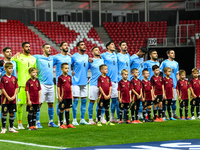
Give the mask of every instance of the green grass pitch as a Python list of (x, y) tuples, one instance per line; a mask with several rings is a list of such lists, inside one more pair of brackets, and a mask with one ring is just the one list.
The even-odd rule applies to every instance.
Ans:
[[(48, 120), (47, 105), (48, 104), (44, 103), (41, 109), (41, 115), (40, 119), (43, 129), (37, 130), (38, 131), (20, 130), (18, 134), (6, 132), (6, 134), (0, 134), (0, 140), (9, 140), (43, 145), (72, 148), (75, 147), (98, 146), (130, 143), (147, 142), (158, 141), (177, 140), (192, 139), (196, 139), (200, 138), (200, 132), (199, 128), (200, 120), (183, 121), (179, 120), (175, 121), (157, 122), (150, 123), (136, 124), (117, 124), (114, 126), (109, 126), (103, 125), (102, 127), (98, 127), (95, 125), (80, 125), (75, 129), (70, 129), (48, 128)], [(50, 148), (42, 148), (38, 147), (15, 144), (9, 143), (5, 143), (0, 141), (0, 149), (5, 149), (14, 150), (18, 149), (23, 150), (48, 149)], [(25, 111), (25, 107), (24, 105), (23, 121), (23, 125), (27, 127), (27, 114)], [(54, 121), (57, 125), (56, 103), (54, 103)], [(80, 101), (79, 101), (77, 118), (80, 119)], [(94, 107), (94, 112), (93, 116), (95, 120), (96, 111), (95, 110), (96, 104)], [(88, 113), (87, 109), (85, 117), (88, 122)], [(70, 116), (71, 118), (70, 122), (72, 122), (72, 111), (70, 111)], [(17, 126), (17, 120), (16, 118), (14, 125)], [(179, 109), (177, 106), (177, 114), (179, 114)], [(7, 123), (8, 126), (8, 120)]]

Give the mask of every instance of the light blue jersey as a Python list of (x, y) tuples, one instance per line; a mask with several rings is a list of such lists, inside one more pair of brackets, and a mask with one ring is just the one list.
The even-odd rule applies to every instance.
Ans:
[[(142, 72), (144, 64), (144, 59), (142, 56), (141, 58), (135, 54), (130, 57), (130, 61), (131, 71), (134, 67), (135, 68), (139, 70), (139, 74), (138, 79), (143, 80)], [(133, 78), (132, 74), (131, 76), (131, 80)]]
[(150, 81), (151, 77), (155, 74), (154, 73), (152, 69), (152, 66), (157, 65), (159, 66), (161, 64), (157, 61), (147, 60), (149, 61), (145, 61), (144, 64), (144, 69), (147, 69), (149, 72), (149, 76), (148, 80)]
[(62, 55), (61, 53), (59, 54), (58, 54), (54, 56), (53, 57), (53, 66), (56, 66), (56, 84), (58, 80), (58, 78), (61, 74), (62, 76), (61, 64), (64, 63), (68, 63), (69, 65), (69, 70), (68, 75), (72, 76), (71, 75), (71, 57), (68, 55)]
[[(11, 60), (11, 62), (13, 65), (13, 69), (12, 76), (15, 76), (16, 78), (16, 73), (17, 67), (16, 69), (17, 65), (16, 67), (16, 62)], [(0, 74), (1, 74), (0, 78), (4, 76), (6, 73), (5, 68), (4, 70), (4, 66), (0, 67)], [(4, 65), (6, 62), (8, 61), (4, 61)]]
[(39, 71), (38, 78), (41, 84), (49, 85), (53, 85), (54, 84), (53, 79), (53, 56), (46, 57), (43, 55), (34, 55), (35, 59), (36, 57), (36, 62), (37, 68)]
[(93, 58), (93, 63), (90, 63), (89, 61), (89, 68), (91, 72), (91, 77), (89, 83), (90, 86), (97, 86), (97, 81), (99, 77), (102, 73), (100, 71), (99, 66), (103, 64), (104, 64), (104, 60), (102, 59), (97, 59)]
[(173, 80), (174, 89), (175, 87), (176, 89), (177, 81), (177, 76), (176, 76), (179, 71), (179, 66), (178, 61), (177, 63), (174, 59), (174, 61), (169, 61), (171, 60), (167, 59), (162, 62), (160, 67), (160, 71), (163, 72), (164, 77), (165, 76), (164, 71), (163, 71), (165, 67), (167, 67), (171, 68), (171, 76), (170, 76)]
[(78, 53), (75, 53), (72, 57), (71, 62), (72, 60), (73, 70), (75, 73), (75, 74), (72, 78), (72, 84), (75, 85), (87, 85), (87, 73), (89, 66), (88, 60), (89, 58), (87, 54), (82, 55)]
[(102, 53), (101, 56), (104, 60), (105, 65), (109, 66), (108, 67), (108, 71), (107, 76), (109, 76), (111, 80), (111, 82), (117, 82), (118, 80), (118, 71), (117, 56), (115, 52), (112, 53), (106, 52), (104, 53)]
[(130, 69), (130, 56), (127, 52), (127, 54), (123, 54), (119, 53), (117, 54), (118, 66), (118, 82), (122, 79), (121, 72), (123, 69), (127, 69), (129, 73), (128, 79), (130, 82), (130, 74), (131, 76)]

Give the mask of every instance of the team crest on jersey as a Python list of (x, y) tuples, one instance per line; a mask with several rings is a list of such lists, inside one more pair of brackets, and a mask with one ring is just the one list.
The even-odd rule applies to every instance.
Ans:
[(160, 77), (160, 81), (162, 81), (162, 79)]
[(200, 85), (200, 80), (199, 83)]
[(36, 86), (38, 87), (39, 86), (37, 81)]
[(71, 79), (69, 77), (69, 83)]
[(109, 83), (109, 79), (107, 79), (108, 84)]
[(7, 83), (8, 83), (8, 81), (4, 82)]
[(13, 84), (15, 84), (15, 79), (13, 79)]
[(171, 82), (172, 84), (172, 81)]

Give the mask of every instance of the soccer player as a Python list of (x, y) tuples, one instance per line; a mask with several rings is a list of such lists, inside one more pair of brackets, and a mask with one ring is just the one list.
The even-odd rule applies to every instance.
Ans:
[(88, 60), (89, 58), (87, 54), (85, 54), (86, 48), (85, 43), (82, 41), (81, 41), (77, 43), (78, 53), (75, 53), (72, 57), (72, 62), (73, 70), (75, 73), (76, 74), (72, 77), (73, 91), (73, 95), (74, 97), (72, 111), (73, 109), (73, 120), (72, 124), (75, 125), (79, 125), (77, 121), (77, 107), (79, 99), (80, 97), (81, 99), (81, 119), (80, 124), (84, 124), (86, 125), (90, 124), (86, 122), (84, 118), (85, 117), (87, 98), (87, 73), (89, 66)]
[(111, 95), (112, 85), (110, 77), (109, 78), (106, 74), (108, 73), (108, 67), (104, 64), (99, 67), (99, 68), (102, 74), (101, 75), (100, 77), (99, 75), (98, 81), (98, 85), (97, 85), (99, 89), (99, 93), (98, 108), (98, 115), (97, 113), (98, 119), (97, 126), (102, 126), (100, 119), (101, 117), (101, 112), (103, 107), (105, 108), (106, 122), (107, 120), (106, 125), (116, 125), (110, 122), (112, 121), (109, 121), (109, 111), (110, 101)]
[[(153, 102), (154, 102), (154, 105), (153, 110), (155, 122), (159, 122), (164, 121), (161, 117), (161, 116), (165, 117), (164, 109), (163, 111), (162, 109), (162, 105), (163, 97), (165, 97), (164, 87), (163, 82), (163, 77), (159, 76), (160, 70), (159, 72), (159, 67), (158, 65), (154, 65), (153, 64), (152, 69), (154, 73), (154, 74), (151, 78), (151, 83), (153, 90), (153, 95), (155, 99)], [(158, 119), (157, 116), (157, 106), (158, 108)]]
[[(173, 80), (174, 79), (170, 78), (171, 72), (171, 68), (167, 67), (165, 67), (164, 70), (165, 77), (163, 79), (164, 88), (165, 96), (162, 98), (165, 100), (163, 104), (164, 108), (166, 104), (167, 105), (167, 109), (169, 117), (169, 120), (177, 120), (175, 119), (171, 116), (171, 110), (170, 105), (171, 107), (173, 96), (174, 98), (173, 87)], [(164, 116), (163, 120), (166, 121), (166, 119)]]
[(200, 79), (198, 79), (199, 71), (197, 68), (193, 68), (192, 71), (193, 78), (190, 81), (189, 85), (191, 93), (192, 99), (190, 102), (191, 108), (191, 117), (192, 115), (191, 119), (194, 120), (195, 120), (194, 112), (194, 108), (196, 105), (196, 111), (197, 119), (200, 119), (199, 113), (200, 99)]
[(17, 94), (17, 111), (18, 125), (18, 129), (25, 129), (22, 124), (22, 118), (23, 108), (23, 104), (26, 104), (27, 99), (26, 94), (25, 88), (27, 80), (30, 78), (29, 72), (28, 71), (30, 67), (35, 67), (36, 69), (36, 59), (32, 56), (30, 54), (30, 43), (28, 42), (23, 42), (22, 45), (23, 53), (20, 54), (13, 57), (12, 57), (11, 61), (12, 60), (16, 62), (16, 66), (18, 73), (18, 80), (19, 90)]
[[(180, 78), (177, 83), (176, 90), (177, 88), (177, 93), (179, 101), (180, 107), (180, 120), (190, 120), (190, 118), (188, 116), (188, 102), (189, 98), (188, 94), (189, 96), (188, 92), (189, 94), (188, 87), (188, 82), (189, 81), (185, 80), (186, 74), (185, 70), (180, 70), (179, 73)], [(185, 107), (185, 119), (183, 116), (183, 107)]]
[[(143, 99), (142, 97), (143, 101), (142, 99), (143, 103), (143, 122), (154, 122), (151, 118), (151, 107), (153, 103), (154, 99), (153, 94), (153, 88), (152, 90), (151, 82), (148, 80), (149, 76), (149, 71), (146, 69), (145, 68), (142, 72), (143, 78), (142, 82), (143, 94)], [(146, 117), (146, 110), (147, 108), (148, 119), (147, 121)]]
[(149, 51), (150, 59), (150, 60), (144, 62), (144, 69), (147, 69), (149, 72), (149, 76), (148, 80), (150, 81), (151, 77), (155, 74), (154, 73), (152, 69), (152, 66), (155, 65), (160, 66), (160, 63), (157, 61), (158, 57), (157, 51), (154, 49), (153, 49)]
[(27, 104), (28, 118), (29, 130), (38, 130), (38, 128), (36, 126), (36, 119), (37, 111), (39, 111), (39, 104), (41, 104), (41, 88), (39, 80), (36, 78), (37, 74), (37, 69), (33, 67), (32, 66), (29, 70), (30, 78), (26, 83), (25, 92), (26, 90), (27, 100)]
[(124, 69), (128, 70), (129, 74), (128, 75), (128, 79), (130, 82), (130, 56), (127, 52), (127, 47), (128, 49), (126, 41), (121, 41), (119, 44), (120, 49), (120, 53), (117, 54), (118, 68), (118, 83), (122, 78), (121, 71)]
[[(35, 59), (36, 57), (37, 65), (37, 69), (39, 70), (38, 77), (39, 80), (41, 84), (41, 103), (40, 108), (45, 100), (47, 102), (48, 106), (49, 123), (48, 126), (51, 127), (59, 127), (58, 125), (54, 124), (53, 120), (54, 114), (54, 109), (53, 105), (55, 97), (54, 85), (53, 78), (53, 58), (54, 57), (50, 56), (51, 52), (51, 48), (50, 44), (46, 43), (42, 45), (43, 55), (34, 55)], [(40, 109), (39, 110), (37, 113), (36, 124), (37, 128), (42, 128), (40, 121)]]
[(140, 108), (140, 101), (142, 97), (142, 84), (140, 79), (138, 79), (139, 74), (139, 70), (135, 68), (134, 67), (131, 71), (132, 76), (133, 74), (133, 79), (131, 80), (130, 87), (132, 91), (132, 101), (130, 106), (131, 112), (132, 123), (143, 123), (139, 121), (138, 116), (138, 112)]
[[(104, 64), (104, 60), (101, 58), (100, 57), (100, 51), (98, 47), (96, 46), (91, 49), (91, 52), (93, 56), (93, 61), (91, 64), (89, 61), (89, 68), (91, 72), (91, 77), (89, 83), (89, 97), (90, 101), (88, 107), (89, 123), (89, 124), (93, 125), (97, 124), (93, 121), (92, 117), (93, 115), (93, 107), (96, 99), (97, 100), (98, 100), (99, 88), (97, 86), (97, 81), (99, 77), (101, 74), (100, 69), (99, 71), (99, 66), (103, 64)], [(101, 123), (103, 124), (107, 123), (106, 122), (104, 118), (104, 115), (105, 109), (102, 109), (101, 116)], [(98, 104), (96, 110), (98, 114)]]
[(108, 51), (102, 54), (101, 55), (101, 56), (104, 60), (105, 65), (107, 65), (108, 69), (107, 77), (108, 76), (109, 76), (111, 80), (112, 84), (111, 99), (111, 122), (117, 123), (118, 121), (114, 118), (115, 110), (116, 108), (117, 112), (117, 119), (119, 119), (119, 101), (117, 100), (118, 96), (117, 85), (118, 87), (118, 67), (117, 56), (115, 52), (115, 46), (114, 42), (108, 42), (106, 45), (106, 47)]
[(129, 104), (132, 100), (131, 97), (131, 93), (130, 82), (126, 79), (128, 79), (129, 74), (128, 70), (124, 69), (121, 71), (121, 75), (123, 79), (120, 80), (118, 84), (118, 90), (119, 100), (120, 116), (120, 121), (117, 123), (121, 124), (123, 123), (122, 119), (122, 115), (124, 108), (125, 110), (126, 122), (127, 124), (131, 124), (130, 120), (129, 119)]
[[(64, 42), (61, 43), (60, 46), (61, 53), (53, 56), (53, 66), (57, 67), (56, 68), (56, 85), (58, 81), (58, 78), (61, 74), (62, 76), (61, 65), (63, 63), (68, 63), (69, 67), (69, 70), (68, 75), (72, 76), (71, 75), (71, 57), (68, 52), (69, 48), (69, 47), (68, 43), (64, 41)], [(59, 114), (60, 110), (59, 109), (59, 102), (57, 99), (57, 111), (58, 121), (58, 125), (60, 125)], [(64, 119), (64, 125), (66, 122), (65, 117)], [(57, 95), (57, 92), (56, 93)], [(58, 96), (57, 97), (58, 99)]]
[(173, 89), (174, 97), (172, 100), (172, 107), (171, 105), (172, 109), (173, 117), (175, 118), (179, 118), (176, 114), (176, 108), (177, 94), (176, 89), (177, 81), (179, 80), (179, 76), (178, 72), (179, 70), (179, 66), (178, 62), (177, 62), (173, 59), (175, 59), (175, 51), (173, 50), (169, 50), (165, 53), (167, 53), (168, 59), (165, 60), (161, 63), (160, 70), (163, 74), (164, 70), (164, 68), (167, 67), (171, 68), (171, 73), (170, 78), (174, 79), (173, 80), (173, 85), (174, 85)]
[(16, 97), (18, 88), (17, 79), (16, 77), (12, 76), (13, 68), (13, 64), (10, 62), (6, 62), (4, 66), (5, 67), (6, 73), (1, 79), (1, 83), (0, 87), (2, 91), (2, 96), (1, 100), (2, 106), (2, 129), (1, 133), (4, 134), (5, 134), (7, 130), (6, 127), (6, 122), (7, 114), (9, 111), (9, 121), (10, 125), (9, 128), (9, 132), (18, 133), (13, 127), (14, 119), (14, 112), (16, 112)]
[[(59, 102), (59, 106), (60, 112), (59, 111), (60, 128), (62, 129), (73, 128), (77, 128), (70, 124), (69, 123), (70, 119), (69, 117), (70, 109), (72, 106), (73, 97), (72, 92), (72, 82), (71, 77), (72, 76), (68, 75), (69, 69), (69, 64), (67, 63), (62, 63), (61, 65), (61, 69), (63, 73), (62, 75), (58, 77), (57, 88), (58, 98)], [(63, 115), (65, 109), (66, 125), (66, 127), (63, 123)]]

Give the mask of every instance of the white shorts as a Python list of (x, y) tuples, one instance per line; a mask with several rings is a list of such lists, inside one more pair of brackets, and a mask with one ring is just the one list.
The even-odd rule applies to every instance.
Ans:
[(96, 86), (89, 86), (89, 99), (92, 100), (97, 100), (99, 95), (99, 88)]
[(83, 85), (77, 86), (79, 85), (73, 85), (72, 87), (73, 97), (87, 97), (87, 85)]
[(41, 84), (41, 103), (45, 102), (44, 101), (48, 103), (53, 103), (55, 100), (55, 94), (54, 85), (47, 85)]
[(117, 87), (118, 89), (118, 83), (116, 82), (112, 82), (112, 87), (111, 94), (111, 98), (117, 98), (118, 96), (118, 92)]
[(177, 93), (176, 89), (173, 89), (174, 97), (172, 100), (172, 101), (176, 101), (177, 99)]

